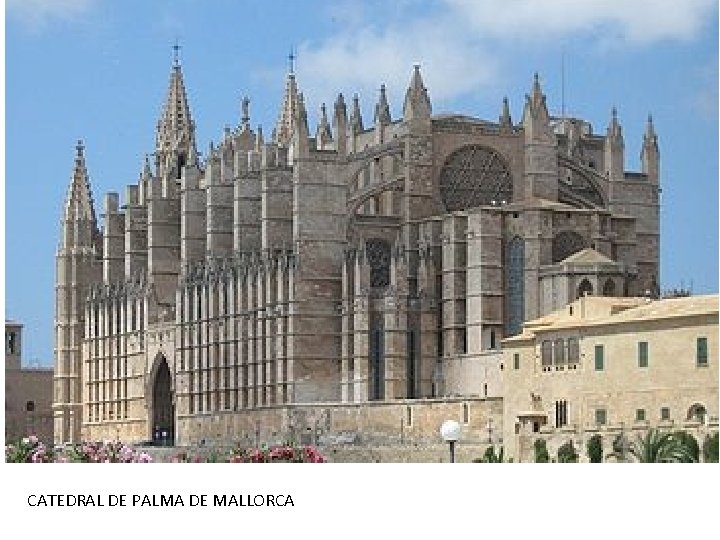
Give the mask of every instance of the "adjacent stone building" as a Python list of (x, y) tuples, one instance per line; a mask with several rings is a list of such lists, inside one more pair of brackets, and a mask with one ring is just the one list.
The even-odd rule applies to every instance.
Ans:
[(30, 435), (35, 435), (47, 443), (53, 441), (52, 385), (53, 381), (53, 371), (52, 367), (23, 366), (22, 361), (23, 325), (15, 321), (6, 321), (5, 326), (6, 357), (5, 376), (5, 439), (8, 443)]
[[(181, 444), (216, 432), (216, 425), (228, 426), (222, 436), (239, 438), (263, 411), (280, 411), (287, 430), (292, 407), (433, 399), (460, 394), (492, 398), (498, 388), (472, 391), (463, 383), (462, 369), (486, 370), (503, 338), (519, 333), (523, 322), (550, 312), (583, 294), (638, 295), (657, 291), (659, 263), (658, 146), (652, 121), (649, 117), (643, 143), (641, 172), (625, 172), (623, 135), (614, 109), (605, 135), (596, 134), (585, 120), (551, 117), (537, 75), (525, 100), (522, 120), (513, 122), (506, 98), (496, 122), (464, 115), (435, 115), (418, 66), (412, 71), (401, 115), (392, 115), (384, 85), (380, 88), (371, 124), (363, 119), (358, 96), (338, 95), (331, 107), (320, 106), (319, 122), (313, 136), (295, 73), (289, 73), (276, 127), (267, 141), (260, 127), (251, 128), (248, 99), (243, 100), (241, 119), (200, 157), (180, 64), (172, 65), (168, 95), (157, 125), (153, 158), (147, 157), (137, 182), (127, 187), (122, 202), (118, 193), (105, 194), (102, 224), (96, 216), (86, 167), (84, 145), (79, 142), (64, 212), (57, 261), (54, 405), (56, 442), (119, 436), (135, 442), (163, 434)], [(575, 255), (591, 248), (592, 260)]]
[(503, 438), (507, 454), (523, 461), (533, 461), (533, 441), (537, 438), (547, 439), (552, 456), (560, 445), (570, 441), (582, 452), (589, 437), (599, 433), (609, 454), (614, 439), (621, 433), (627, 435), (653, 428), (687, 430), (702, 442), (707, 432), (718, 430), (718, 295), (658, 300), (585, 296), (550, 314), (526, 323), (521, 334), (503, 340), (502, 392), (504, 401)]

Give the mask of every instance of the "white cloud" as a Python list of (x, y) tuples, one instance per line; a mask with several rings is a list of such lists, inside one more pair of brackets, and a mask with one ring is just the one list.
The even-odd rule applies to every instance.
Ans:
[(402, 9), (354, 9), (346, 2), (338, 2), (331, 15), (333, 20), (342, 21), (342, 29), (321, 42), (305, 42), (299, 46), (298, 75), (310, 108), (316, 108), (321, 100), (332, 101), (339, 89), (347, 95), (356, 91), (361, 92), (366, 109), (375, 102), (379, 85), (386, 82), (392, 102), (400, 104), (414, 63), (419, 61), (433, 103), (465, 95), (493, 82), (501, 70), (500, 48), (518, 43), (538, 47), (555, 44), (565, 37), (580, 37), (597, 50), (617, 54), (617, 47), (640, 47), (664, 40), (690, 40), (707, 23), (715, 24), (716, 0), (437, 0), (430, 2), (402, 0)]
[(6, 0), (6, 11), (9, 16), (13, 17), (32, 28), (36, 29), (42, 27), (53, 19), (71, 19), (82, 15), (88, 12), (96, 2), (98, 0)]
[(496, 39), (550, 39), (581, 32), (589, 32), (589, 38), (602, 40), (608, 37), (627, 43), (646, 44), (661, 40), (684, 40), (693, 38), (705, 22), (715, 22), (716, 0), (557, 0), (444, 0), (450, 9), (455, 11), (477, 31)]
[[(412, 24), (400, 26), (390, 25), (382, 29), (366, 26), (354, 32), (338, 35), (318, 46), (306, 43), (299, 47), (298, 78), (310, 107), (318, 107), (320, 101), (332, 102), (339, 90), (343, 90), (347, 103), (353, 93), (359, 92), (365, 111), (376, 103), (379, 86), (386, 83), (390, 103), (401, 104), (415, 63), (420, 63), (424, 81), (430, 92), (433, 102), (455, 97), (474, 90), (494, 79), (497, 72), (496, 60), (481, 47), (454, 33), (449, 24), (434, 24), (430, 21), (420, 20)], [(393, 107), (393, 117), (401, 112)]]

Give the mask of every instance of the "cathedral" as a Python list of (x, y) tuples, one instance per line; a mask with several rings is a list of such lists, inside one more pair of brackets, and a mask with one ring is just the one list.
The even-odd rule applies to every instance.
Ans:
[(508, 100), (502, 100), (497, 121), (459, 114), (435, 115), (418, 65), (411, 72), (401, 114), (392, 114), (384, 85), (380, 89), (371, 123), (363, 119), (357, 94), (347, 101), (341, 93), (328, 109), (323, 103), (314, 134), (308, 125), (306, 104), (292, 68), (287, 76), (278, 121), (269, 138), (250, 124), (249, 100), (243, 99), (241, 120), (200, 156), (181, 65), (175, 58), (154, 144), (136, 183), (104, 196), (102, 222), (95, 211), (82, 142), (78, 142), (70, 185), (65, 202), (56, 261), (55, 350), (53, 410), (55, 443), (116, 437), (129, 441), (163, 440), (183, 445), (211, 419), (256, 418), (264, 411), (300, 404), (369, 405), (407, 400), (439, 400), (457, 394), (447, 383), (447, 372), (461, 360), (465, 365), (500, 347), (500, 340), (520, 333), (523, 322), (547, 314), (583, 296), (642, 296), (656, 294), (659, 281), (659, 152), (652, 119), (648, 118), (642, 148), (642, 172), (625, 171), (623, 133), (614, 108), (604, 134), (596, 134), (587, 120), (551, 116), (536, 74), (519, 122), (512, 120)]

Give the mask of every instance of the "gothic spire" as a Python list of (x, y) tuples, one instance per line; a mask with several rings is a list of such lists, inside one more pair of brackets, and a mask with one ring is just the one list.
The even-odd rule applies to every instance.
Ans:
[(652, 116), (648, 115), (645, 132), (643, 136), (643, 143), (641, 153), (641, 161), (643, 173), (647, 174), (650, 180), (657, 183), (659, 176), (659, 155), (658, 140), (653, 121)]
[(508, 128), (512, 127), (512, 121), (509, 109), (509, 105), (508, 98), (505, 96), (503, 99), (503, 103), (500, 117), (499, 118), (499, 122), (500, 126), (504, 128)]
[(244, 96), (241, 102), (241, 108), (242, 112), (241, 121), (241, 129), (244, 131), (250, 131), (250, 121), (249, 108), (250, 100), (248, 96)]
[(657, 136), (654, 127), (653, 119), (651, 114), (648, 115), (644, 137), (644, 144), (653, 144), (657, 147)]
[(83, 141), (78, 140), (76, 147), (76, 153), (71, 181), (67, 194), (62, 221), (63, 225), (63, 231), (62, 240), (64, 247), (83, 246), (92, 246), (97, 239), (98, 232), (97, 227), (97, 222), (89, 179), (85, 161)]
[(406, 92), (403, 110), (403, 115), (404, 119), (408, 120), (416, 118), (429, 118), (431, 113), (431, 104), (427, 90), (423, 83), (419, 64), (415, 64), (409, 87)]
[(67, 195), (64, 213), (64, 221), (75, 221), (86, 220), (96, 224), (96, 218), (90, 185), (85, 161), (84, 150), (84, 146), (82, 140), (77, 140), (76, 153), (71, 181)]
[(375, 115), (374, 120), (376, 125), (385, 125), (391, 123), (391, 118), (389, 105), (387, 99), (386, 93), (386, 89), (383, 83), (380, 88), (380, 93), (378, 101), (376, 105), (375, 111)]
[(607, 129), (607, 136), (617, 139), (622, 139), (622, 129), (619, 123), (618, 119), (617, 110), (614, 106), (611, 111), (611, 119)]
[(524, 109), (522, 122), (526, 132), (526, 137), (533, 139), (553, 139), (553, 134), (550, 125), (550, 120), (546, 102), (546, 97), (543, 93), (540, 85), (538, 72), (535, 72), (534, 77), (531, 94), (526, 95), (526, 101)]
[(318, 149), (327, 149), (332, 142), (333, 138), (329, 122), (327, 116), (326, 107), (324, 103), (321, 106), (321, 117), (316, 132), (316, 141)]
[(350, 123), (351, 129), (354, 133), (358, 133), (364, 130), (362, 117), (360, 108), (359, 103), (359, 96), (356, 94), (354, 94), (353, 99), (353, 103), (352, 110), (350, 118)]
[(287, 76), (283, 103), (275, 129), (273, 139), (278, 146), (287, 147), (291, 140), (294, 128), (294, 121), (298, 104), (298, 87), (292, 65), (291, 70)]
[(178, 157), (182, 156), (179, 162), (185, 163), (191, 147), (195, 147), (195, 128), (192, 120), (187, 98), (181, 67), (176, 55), (172, 67), (167, 96), (157, 125), (156, 138), (156, 162), (162, 168), (168, 162), (168, 157), (173, 157), (172, 162), (174, 166)]

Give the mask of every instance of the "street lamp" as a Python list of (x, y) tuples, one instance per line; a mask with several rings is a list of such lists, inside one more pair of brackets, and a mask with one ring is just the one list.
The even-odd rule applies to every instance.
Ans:
[(443, 439), (449, 444), (450, 456), (450, 462), (455, 463), (455, 444), (457, 440), (459, 440), (461, 433), (461, 426), (457, 421), (451, 420), (446, 420), (442, 425), (440, 429), (440, 433)]

